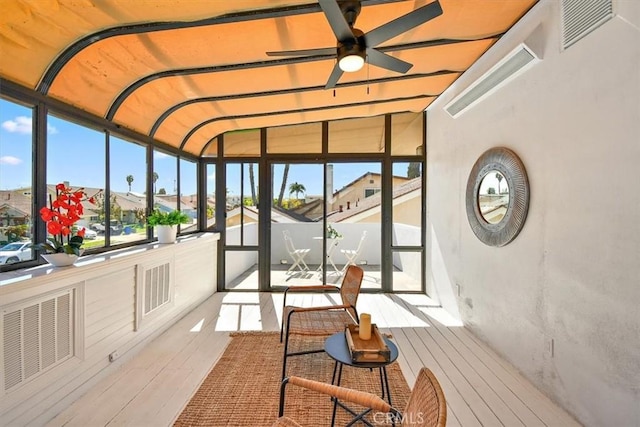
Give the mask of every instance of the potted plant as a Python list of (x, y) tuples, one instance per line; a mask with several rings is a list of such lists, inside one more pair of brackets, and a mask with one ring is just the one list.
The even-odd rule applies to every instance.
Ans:
[(342, 238), (342, 234), (340, 233), (336, 230), (329, 224), (327, 227), (326, 236), (326, 238), (331, 239), (338, 239)]
[(147, 218), (147, 224), (151, 227), (155, 227), (157, 231), (158, 242), (163, 244), (166, 243), (172, 243), (176, 241), (177, 227), (180, 224), (184, 224), (189, 222), (189, 217), (184, 213), (178, 210), (174, 210), (169, 212), (163, 212), (156, 208)]
[(95, 203), (95, 197), (88, 197), (83, 188), (75, 190), (60, 182), (56, 187), (56, 197), (55, 201), (49, 194), (49, 205), (39, 209), (40, 217), (46, 224), (47, 231), (51, 236), (43, 243), (34, 244), (33, 247), (45, 252), (42, 256), (46, 261), (55, 266), (64, 266), (73, 265), (80, 255), (86, 229), (74, 226), (84, 213), (83, 202)]

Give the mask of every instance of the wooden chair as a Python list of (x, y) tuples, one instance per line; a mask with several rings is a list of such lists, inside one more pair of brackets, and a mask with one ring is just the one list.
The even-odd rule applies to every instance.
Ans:
[[(364, 273), (360, 267), (352, 265), (346, 271), (340, 286), (330, 285), (290, 286), (284, 292), (283, 312), (280, 341), (284, 341), (284, 352), (282, 374), (283, 380), (286, 374), (287, 357), (323, 352), (323, 349), (316, 349), (290, 352), (290, 335), (327, 336), (344, 330), (346, 325), (359, 323), (356, 305)], [(341, 304), (328, 306), (314, 307), (300, 307), (287, 305), (287, 295), (293, 292), (340, 292)]]
[(284, 392), (287, 384), (293, 384), (317, 392), (329, 395), (342, 401), (354, 403), (381, 413), (387, 414), (386, 423), (390, 425), (394, 422), (403, 426), (416, 426), (445, 427), (446, 423), (447, 413), (445, 396), (437, 379), (428, 368), (423, 367), (419, 373), (407, 404), (403, 412), (399, 411), (378, 396), (370, 393), (331, 385), (324, 383), (298, 377), (289, 377), (282, 382), (280, 403), (279, 417), (273, 426), (281, 426), (294, 427), (300, 425), (293, 420), (283, 416), (284, 408)]

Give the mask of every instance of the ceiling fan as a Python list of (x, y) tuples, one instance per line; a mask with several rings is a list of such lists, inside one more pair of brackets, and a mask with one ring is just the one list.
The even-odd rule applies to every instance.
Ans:
[(391, 56), (376, 49), (378, 45), (398, 35), (441, 15), (443, 11), (438, 1), (428, 4), (365, 33), (354, 27), (356, 19), (360, 13), (361, 5), (359, 0), (319, 0), (319, 4), (329, 23), (337, 39), (337, 48), (325, 48), (289, 51), (266, 52), (270, 56), (289, 56), (336, 55), (337, 61), (324, 89), (334, 88), (343, 73), (357, 71), (363, 66), (366, 58), (370, 64), (404, 74), (414, 65), (407, 62)]

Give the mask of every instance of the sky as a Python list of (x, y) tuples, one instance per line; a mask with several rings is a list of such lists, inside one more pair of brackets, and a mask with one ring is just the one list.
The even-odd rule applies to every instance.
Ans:
[[(47, 183), (52, 184), (67, 181), (73, 187), (105, 188), (105, 159), (104, 134), (50, 115), (48, 122), (48, 158)], [(31, 109), (0, 98), (0, 189), (4, 190), (31, 186), (32, 164), (32, 134)], [(134, 178), (130, 190), (142, 194), (145, 190), (146, 157), (145, 148), (112, 136), (111, 141), (111, 190), (126, 193), (129, 189), (126, 177), (131, 174)], [(296, 182), (302, 184), (307, 195), (322, 195), (323, 167), (319, 164), (292, 164), (289, 171), (285, 198), (289, 196), (289, 184)], [(165, 189), (167, 194), (175, 194), (177, 175), (176, 161), (174, 156), (154, 151), (154, 170), (158, 175), (156, 190)], [(367, 172), (381, 172), (380, 163), (347, 163), (333, 165), (333, 191), (337, 190)], [(196, 193), (196, 163), (183, 160), (181, 164), (181, 194), (188, 195)], [(234, 164), (227, 167), (228, 193), (240, 196), (240, 165)], [(284, 168), (282, 164), (274, 166), (275, 198), (279, 192)], [(403, 163), (394, 168), (394, 174), (406, 176), (407, 164)], [(245, 195), (250, 195), (248, 169), (245, 169)], [(214, 178), (211, 173), (208, 177), (208, 194), (214, 187)], [(255, 166), (256, 182), (258, 170)]]

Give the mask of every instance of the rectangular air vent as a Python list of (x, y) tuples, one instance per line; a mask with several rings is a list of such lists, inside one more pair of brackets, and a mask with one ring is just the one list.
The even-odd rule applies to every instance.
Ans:
[(73, 355), (73, 320), (72, 291), (68, 290), (63, 293), (40, 301), (31, 301), (24, 305), (3, 310), (2, 321), (3, 364), (4, 392), (12, 389), (38, 374), (55, 366)]
[(563, 49), (566, 49), (607, 21), (613, 16), (613, 0), (562, 0), (562, 37)]
[(453, 117), (457, 117), (469, 108), (475, 105), (514, 78), (528, 69), (539, 60), (538, 56), (527, 46), (523, 43), (512, 51), (499, 62), (457, 96), (445, 106), (445, 110)]
[(143, 311), (144, 315), (147, 315), (158, 308), (170, 301), (171, 280), (170, 279), (170, 263), (166, 263), (147, 269), (144, 274), (144, 302)]

